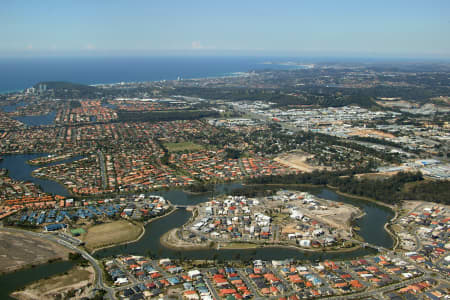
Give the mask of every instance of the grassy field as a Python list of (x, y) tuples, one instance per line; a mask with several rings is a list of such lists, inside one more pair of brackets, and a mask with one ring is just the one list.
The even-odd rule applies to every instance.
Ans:
[(164, 143), (164, 145), (170, 153), (171, 152), (191, 151), (197, 151), (202, 150), (205, 148), (201, 145), (190, 142), (181, 142), (179, 143)]
[(114, 221), (114, 222), (97, 225), (88, 228), (87, 232), (82, 238), (86, 245), (89, 250), (93, 250), (98, 248), (121, 243), (134, 240), (139, 237), (142, 232), (142, 228), (129, 222), (125, 220)]

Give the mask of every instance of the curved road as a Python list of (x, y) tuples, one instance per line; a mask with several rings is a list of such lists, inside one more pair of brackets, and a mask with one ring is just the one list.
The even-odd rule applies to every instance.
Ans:
[(69, 243), (58, 238), (58, 236), (49, 234), (37, 233), (29, 231), (17, 229), (9, 228), (2, 227), (0, 230), (11, 232), (17, 232), (30, 235), (48, 240), (59, 244), (69, 249), (82, 255), (82, 257), (88, 261), (94, 268), (96, 276), (96, 288), (107, 291), (107, 299), (116, 299), (114, 294), (114, 290), (106, 285), (103, 280), (103, 271), (99, 265), (96, 259), (92, 257), (89, 253)]

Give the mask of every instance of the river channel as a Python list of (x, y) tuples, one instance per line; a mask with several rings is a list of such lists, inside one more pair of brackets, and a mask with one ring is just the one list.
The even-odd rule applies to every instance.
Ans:
[(8, 295), (16, 290), (24, 287), (27, 285), (44, 278), (63, 273), (70, 270), (74, 266), (74, 262), (70, 261), (61, 261), (57, 262), (49, 263), (30, 268), (28, 268), (10, 273), (0, 276), (0, 299), (15, 299)]
[[(54, 124), (55, 117), (56, 115), (56, 111), (52, 111), (47, 114), (43, 115), (29, 116), (16, 116), (12, 117), (12, 118), (21, 122), (28, 126), (30, 126), (35, 127), (33, 126), (49, 125)], [(1, 110), (5, 112), (13, 112), (17, 110), (17, 108), (22, 107), (28, 105), (24, 102), (21, 101), (15, 104), (1, 106), (0, 109)]]
[[(181, 251), (168, 248), (160, 244), (160, 237), (169, 230), (181, 226), (186, 223), (191, 216), (190, 212), (184, 209), (179, 209), (168, 216), (154, 221), (147, 225), (145, 234), (139, 241), (132, 243), (104, 249), (94, 254), (99, 258), (122, 254), (148, 255), (150, 253), (158, 257), (164, 257), (198, 259), (220, 259), (224, 260), (237, 259), (262, 259), (266, 260), (290, 258), (301, 260), (333, 259), (337, 260), (350, 259), (376, 253), (372, 248), (361, 248), (356, 250), (345, 252), (302, 252), (293, 248), (271, 247), (252, 249), (227, 249), (185, 250)], [(393, 217), (393, 212), (388, 208), (379, 205), (375, 203), (342, 196), (329, 189), (321, 187), (313, 188), (302, 188), (298, 190), (306, 191), (323, 198), (336, 201), (348, 203), (359, 207), (365, 212), (365, 216), (355, 221), (355, 225), (362, 229), (358, 232), (367, 242), (388, 248), (392, 247), (392, 238), (384, 229), (384, 224)], [(201, 195), (192, 195), (179, 190), (171, 190), (158, 193), (175, 204), (193, 204), (208, 201), (212, 193)], [(218, 185), (215, 194), (220, 194), (240, 187), (240, 184)]]
[(29, 126), (34, 126), (49, 125), (53, 124), (55, 119), (56, 113), (57, 112), (53, 111), (49, 113), (44, 115), (32, 116), (16, 116), (12, 118), (15, 119)]
[(74, 157), (61, 161), (43, 165), (36, 166), (28, 164), (27, 161), (33, 159), (47, 155), (45, 154), (20, 154), (18, 155), (8, 155), (1, 157), (4, 159), (0, 161), (0, 168), (7, 169), (9, 177), (16, 180), (21, 181), (28, 182), (32, 182), (41, 187), (43, 191), (49, 194), (56, 195), (61, 195), (67, 197), (71, 196), (66, 188), (62, 185), (54, 181), (50, 180), (33, 177), (31, 173), (35, 170), (43, 166), (49, 166), (62, 163), (74, 161), (82, 158), (81, 156)]
[[(160, 237), (166, 232), (174, 228), (182, 226), (192, 214), (184, 209), (179, 209), (174, 212), (147, 225), (145, 234), (139, 241), (125, 245), (108, 248), (97, 252), (96, 257), (104, 257), (121, 254), (135, 254), (146, 255), (150, 253), (159, 257), (163, 257), (199, 259), (211, 258), (226, 259), (240, 258), (279, 259), (285, 258), (306, 259), (348, 259), (363, 256), (374, 252), (372, 248), (359, 249), (347, 252), (303, 252), (290, 248), (274, 247), (240, 250), (211, 249), (205, 250), (183, 250), (182, 252), (164, 247), (160, 242)], [(354, 222), (360, 229), (359, 233), (367, 242), (388, 248), (392, 247), (393, 240), (383, 227), (393, 216), (392, 210), (372, 202), (342, 196), (327, 188), (320, 187), (314, 188), (302, 188), (297, 189), (309, 192), (322, 198), (351, 204), (359, 207), (365, 212), (364, 216)], [(28, 160), (41, 156), (36, 154), (29, 154), (25, 155), (7, 155), (0, 164), (0, 168), (7, 168), (14, 179), (34, 182), (40, 185), (43, 190), (48, 193), (57, 194), (68, 196), (67, 190), (59, 184), (53, 181), (34, 178), (30, 174), (36, 167), (26, 164)], [(169, 199), (173, 204), (186, 205), (193, 205), (203, 202), (208, 201), (213, 193), (197, 194), (187, 193), (180, 189), (172, 189), (155, 193)], [(215, 195), (225, 194), (241, 187), (240, 183), (228, 183), (215, 186)]]

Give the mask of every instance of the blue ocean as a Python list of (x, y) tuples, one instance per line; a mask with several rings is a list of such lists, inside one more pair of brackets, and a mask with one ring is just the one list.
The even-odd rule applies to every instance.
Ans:
[(173, 80), (179, 77), (184, 79), (221, 76), (225, 76), (237, 72), (244, 72), (265, 69), (285, 69), (294, 67), (285, 65), (263, 64), (269, 61), (286, 61), (288, 58), (253, 57), (122, 57), (35, 57), (31, 58), (0, 58), (0, 93), (22, 90), (42, 81), (67, 81), (76, 83), (89, 84), (146, 81)]

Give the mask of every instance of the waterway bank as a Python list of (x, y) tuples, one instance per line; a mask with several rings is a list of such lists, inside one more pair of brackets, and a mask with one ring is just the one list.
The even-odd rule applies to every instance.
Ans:
[(73, 153), (69, 153), (71, 154), (59, 155), (44, 155), (35, 159), (27, 161), (27, 164), (34, 166), (48, 166), (54, 164), (60, 164), (66, 162), (71, 162), (83, 158), (83, 156), (79, 154)]
[(54, 122), (56, 115), (56, 113), (57, 112), (53, 111), (45, 115), (31, 116), (17, 116), (11, 117), (14, 119), (28, 126), (32, 126), (32, 127), (44, 125), (50, 125), (54, 124)]
[(379, 205), (387, 207), (393, 211), (395, 215), (389, 220), (390, 221), (385, 223), (383, 227), (385, 231), (389, 234), (394, 242), (392, 248), (394, 250), (396, 249), (399, 243), (399, 238), (395, 233), (394, 231), (389, 228), (392, 223), (397, 219), (398, 215), (398, 207), (367, 197), (359, 196), (354, 195), (342, 192), (339, 191), (338, 188), (332, 186), (326, 185), (331, 189), (332, 189), (338, 194), (347, 197), (351, 197), (367, 201), (373, 202)]
[(41, 265), (59, 262), (66, 261), (69, 259), (55, 258), (57, 259), (46, 259), (36, 260), (31, 263), (28, 263), (24, 265), (6, 268), (0, 270), (0, 276), (29, 269), (34, 268)]
[(102, 223), (97, 225), (91, 226), (86, 229), (87, 233), (83, 235), (82, 240), (84, 243), (83, 249), (88, 253), (92, 254), (100, 250), (137, 241), (145, 234), (145, 226), (142, 222), (120, 219), (115, 221)]
[(93, 249), (90, 253), (93, 255), (97, 252), (108, 248), (120, 246), (128, 244), (137, 242), (145, 235), (146, 231), (146, 226), (152, 222), (156, 220), (167, 216), (174, 212), (177, 209), (175, 208), (171, 210), (166, 214), (153, 218), (143, 223), (139, 221), (139, 224), (141, 227), (142, 232), (141, 233), (138, 237), (132, 240), (126, 241), (121, 243), (108, 245)]
[(216, 249), (216, 245), (213, 241), (207, 244), (195, 244), (186, 242), (181, 239), (177, 236), (179, 228), (174, 228), (164, 234), (160, 237), (160, 244), (166, 248), (174, 250), (182, 251), (189, 250), (199, 250), (212, 249)]
[(281, 242), (277, 244), (261, 243), (250, 242), (246, 241), (242, 242), (236, 241), (224, 242), (212, 241), (208, 241), (203, 244), (196, 244), (187, 242), (181, 239), (176, 235), (179, 228), (175, 228), (164, 234), (160, 239), (160, 243), (165, 247), (174, 250), (190, 250), (211, 249), (222, 250), (220, 249), (239, 250), (249, 249), (270, 248), (285, 248), (292, 249), (303, 252), (309, 252), (313, 253), (315, 252), (338, 253), (351, 252), (361, 248), (361, 245), (356, 245), (352, 247), (335, 249), (331, 248), (308, 248), (287, 244)]
[(72, 293), (71, 291), (76, 290), (77, 298), (80, 299), (89, 298), (94, 293), (93, 288), (95, 273), (92, 266), (76, 266), (63, 274), (55, 275), (49, 278), (45, 278), (27, 285), (19, 290), (12, 293), (11, 297), (21, 300), (46, 299), (58, 299), (53, 295), (60, 295), (60, 299), (68, 299)]
[(40, 279), (52, 276), (66, 272), (72, 268), (77, 263), (73, 261), (58, 261), (56, 262), (44, 264), (38, 266), (20, 270), (6, 274), (0, 276), (0, 299), (14, 300), (10, 295), (10, 294), (15, 291), (22, 288), (31, 283), (40, 280)]
[(258, 186), (277, 187), (297, 187), (304, 188), (315, 188), (326, 187), (323, 185), (305, 184), (243, 184), (243, 186), (249, 186), (247, 187), (256, 186), (256, 187)]
[[(12, 104), (9, 104), (0, 106), (0, 110), (7, 113), (13, 112), (17, 110), (17, 108), (22, 107), (28, 105), (23, 101), (18, 101)], [(16, 91), (11, 91), (14, 92)], [(0, 93), (1, 95), (1, 91)]]
[(328, 185), (326, 185), (326, 187), (331, 189), (337, 193), (338, 194), (346, 197), (350, 197), (367, 201), (373, 202), (379, 205), (384, 206), (389, 208), (395, 212), (396, 211), (396, 207), (393, 205), (388, 204), (381, 201), (376, 200), (372, 198), (361, 196), (351, 194), (339, 191), (340, 190), (336, 187)]
[(397, 219), (399, 215), (398, 208), (397, 210), (396, 208), (394, 217), (388, 222), (390, 223), (385, 223), (384, 228), (391, 236), (393, 238), (394, 242), (394, 244), (392, 248), (395, 251), (398, 246), (400, 242), (400, 238), (399, 237), (395, 232), (395, 230), (391, 229), (391, 224), (394, 224)]
[[(0, 168), (4, 168), (8, 170), (8, 176), (15, 180), (19, 181), (28, 182), (33, 182), (42, 189), (45, 193), (53, 195), (59, 195), (67, 197), (70, 197), (71, 195), (67, 189), (62, 185), (52, 180), (45, 179), (34, 177), (32, 173), (36, 170), (42, 166), (34, 166), (27, 163), (30, 160), (38, 158), (49, 154), (47, 153), (35, 153), (33, 154), (8, 154), (2, 156), (3, 160), (0, 161)], [(66, 160), (58, 163), (68, 162), (72, 160), (70, 159)], [(45, 166), (50, 166), (53, 164), (49, 164)], [(75, 161), (76, 157), (72, 159)]]
[[(280, 244), (275, 245), (267, 244), (261, 245), (255, 244), (254, 243), (255, 247), (249, 249), (262, 248), (285, 248), (292, 249), (303, 252), (316, 253), (341, 253), (352, 252), (354, 251), (363, 248), (359, 245), (347, 248), (334, 249), (318, 248), (305, 248), (297, 246), (292, 245)], [(228, 246), (221, 246), (221, 249), (234, 249), (239, 250), (243, 249), (247, 249), (249, 248), (239, 247), (236, 242), (236, 247), (232, 246), (234, 245)]]

